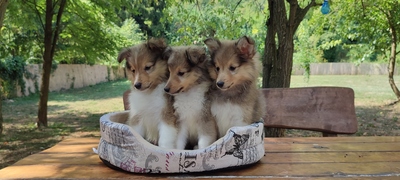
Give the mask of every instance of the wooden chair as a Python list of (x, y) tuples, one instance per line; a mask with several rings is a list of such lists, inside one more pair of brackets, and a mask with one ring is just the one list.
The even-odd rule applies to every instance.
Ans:
[[(265, 99), (267, 105), (266, 110), (266, 114), (264, 118), (264, 123), (265, 127), (292, 129), (298, 129), (322, 132), (324, 137), (331, 136), (336, 136), (339, 134), (353, 134), (357, 132), (357, 123), (354, 102), (354, 92), (351, 88), (339, 87), (306, 87), (302, 88), (266, 88), (262, 89)], [(128, 97), (131, 90), (126, 90), (123, 95), (124, 108), (125, 110), (129, 109)]]
[(337, 134), (353, 134), (357, 132), (357, 128), (358, 126), (355, 112), (354, 99), (354, 92), (351, 88), (337, 87), (306, 87), (302, 88), (270, 88), (262, 89), (266, 102), (266, 114), (264, 118), (265, 127), (293, 129), (299, 129), (317, 131), (322, 133), (324, 137), (331, 136), (337, 136)]

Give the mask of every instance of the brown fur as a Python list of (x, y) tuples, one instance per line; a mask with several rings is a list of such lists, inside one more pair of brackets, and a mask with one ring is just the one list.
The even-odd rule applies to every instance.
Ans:
[[(258, 89), (257, 84), (257, 80), (259, 76), (261, 66), (260, 65), (259, 56), (255, 48), (255, 41), (249, 37), (244, 36), (237, 40), (225, 40), (221, 41), (213, 38), (205, 39), (205, 43), (209, 49), (211, 57), (211, 64), (209, 67), (209, 74), (216, 84), (212, 86), (213, 96), (214, 100), (218, 102), (229, 102), (240, 105), (244, 113), (244, 121), (249, 124), (260, 120), (263, 116), (265, 112), (265, 104), (263, 94)], [(220, 88), (218, 83), (224, 83)]]
[[(168, 65), (170, 76), (164, 89), (168, 93), (176, 96), (189, 91), (195, 87), (203, 86), (206, 90), (204, 97), (204, 101), (201, 106), (201, 111), (194, 112), (193, 116), (186, 119), (181, 119), (183, 114), (179, 114), (179, 110), (176, 110), (176, 115), (180, 122), (187, 121), (186, 125), (192, 122), (189, 120), (195, 120), (194, 124), (188, 125), (196, 127), (199, 135), (204, 135), (212, 137), (214, 142), (216, 139), (218, 134), (215, 120), (211, 113), (210, 107), (211, 105), (209, 87), (212, 82), (207, 69), (207, 64), (208, 62), (204, 47), (196, 46), (181, 46), (169, 48), (165, 51), (164, 56), (168, 57)], [(175, 99), (174, 107), (179, 109), (183, 104), (177, 105), (177, 103), (186, 103)], [(190, 137), (188, 137), (191, 144), (197, 144), (197, 141)]]
[[(147, 89), (151, 90), (161, 83), (167, 81), (168, 77), (167, 61), (163, 59), (162, 54), (167, 47), (166, 42), (162, 39), (150, 39), (148, 42), (137, 45), (127, 49), (121, 51), (118, 57), (118, 63), (126, 59), (126, 67), (128, 79), (132, 81), (132, 87), (142, 91)], [(141, 84), (141, 88), (135, 88), (139, 83)]]
[[(129, 105), (131, 108), (138, 104), (132, 104), (135, 103), (142, 103), (137, 101), (142, 93), (143, 95), (141, 100), (145, 101), (146, 96), (150, 97), (154, 97), (152, 101), (159, 96), (165, 98), (165, 105), (161, 107), (160, 105), (155, 106), (147, 105), (135, 107), (143, 108), (137, 112), (131, 109), (129, 118), (126, 123), (126, 124), (144, 131), (144, 136), (148, 135), (152, 138), (145, 138), (155, 144), (157, 144), (159, 137), (154, 133), (158, 131), (158, 121), (160, 120), (173, 127), (177, 127), (176, 120), (172, 106), (173, 102), (173, 98), (161, 90), (159, 85), (163, 85), (167, 81), (169, 74), (167, 64), (167, 59), (163, 58), (163, 53), (167, 47), (167, 45), (163, 39), (151, 39), (146, 42), (139, 44), (123, 50), (119, 53), (118, 62), (126, 61), (126, 66), (125, 66), (128, 78), (131, 82), (131, 88), (132, 92), (135, 92), (135, 96), (129, 95)], [(156, 115), (161, 112), (161, 117), (154, 119), (154, 122), (145, 120), (150, 115)], [(146, 122), (143, 127), (136, 127), (141, 121)], [(140, 96), (136, 96), (139, 92)], [(156, 108), (154, 110), (150, 108)]]
[(166, 89), (170, 89), (168, 93), (173, 94), (186, 91), (192, 87), (205, 81), (211, 81), (206, 65), (207, 62), (204, 48), (200, 47), (192, 46), (183, 46), (181, 47), (168, 48), (164, 54), (164, 55), (169, 57), (168, 62), (168, 67), (170, 74), (170, 76), (166, 85)]

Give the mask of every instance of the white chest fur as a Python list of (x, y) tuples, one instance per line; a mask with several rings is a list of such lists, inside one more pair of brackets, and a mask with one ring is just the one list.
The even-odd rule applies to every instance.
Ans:
[(174, 108), (179, 116), (180, 127), (180, 131), (186, 131), (191, 141), (197, 139), (198, 129), (199, 128), (198, 123), (201, 122), (205, 99), (205, 94), (209, 88), (210, 83), (203, 83), (192, 88), (186, 92), (180, 93), (175, 96)]
[(211, 111), (212, 115), (216, 118), (216, 120), (218, 128), (219, 136), (221, 136), (225, 135), (229, 128), (233, 127), (234, 126), (243, 126), (247, 124), (243, 121), (244, 116), (242, 108), (240, 105), (229, 102), (219, 103), (221, 102), (213, 102), (211, 105)]
[(165, 83), (158, 85), (152, 92), (132, 90), (129, 97), (130, 111), (130, 120), (134, 116), (139, 116), (140, 118), (139, 124), (132, 127), (137, 131), (149, 141), (153, 142), (157, 142), (158, 138), (158, 130), (160, 122), (162, 118), (162, 113), (163, 109), (166, 104), (166, 100), (164, 96), (164, 92), (163, 90)]

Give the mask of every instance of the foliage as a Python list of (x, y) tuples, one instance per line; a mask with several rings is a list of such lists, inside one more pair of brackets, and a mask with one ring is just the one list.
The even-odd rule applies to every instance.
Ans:
[(207, 0), (202, 1), (197, 1), (192, 3), (188, 2), (184, 3), (177, 3), (166, 10), (167, 13), (164, 17), (163, 22), (170, 22), (170, 26), (166, 33), (167, 39), (170, 39), (172, 45), (196, 44), (201, 44), (207, 37), (215, 37), (221, 39), (237, 39), (241, 36), (246, 35), (250, 36), (255, 39), (259, 47), (259, 52), (263, 46), (266, 29), (264, 25), (265, 19), (264, 13), (265, 1), (261, 0), (251, 1), (243, 1), (239, 0), (234, 2), (226, 0), (219, 1)]
[[(1, 85), (3, 88), (3, 95), (6, 97), (16, 97), (16, 90), (17, 84), (20, 84), (24, 90), (24, 86), (23, 75), (25, 71), (25, 62), (23, 58), (18, 56), (14, 57), (10, 56), (6, 58), (4, 59), (6, 60), (0, 60), (0, 81)], [(2, 97), (0, 97), (1, 101)]]
[[(59, 38), (54, 59), (55, 63), (80, 64), (106, 64), (113, 61), (121, 48), (134, 44), (143, 39), (143, 34), (138, 32), (138, 25), (133, 21), (128, 19), (127, 22), (119, 22), (119, 19), (115, 13), (115, 9), (119, 8), (124, 0), (116, 1), (92, 1), (81, 0), (77, 1), (68, 1), (67, 6), (62, 18), (62, 24), (63, 28)], [(27, 63), (33, 63), (38, 64), (43, 62), (42, 56), (44, 49), (43, 38), (44, 40), (44, 32), (42, 26), (44, 19), (38, 18), (35, 14), (37, 10), (44, 14), (45, 5), (44, 0), (37, 1), (29, 0), (10, 3), (2, 31), (3, 36), (0, 37), (0, 59), (4, 58), (10, 55), (24, 57)], [(117, 25), (121, 23), (121, 27)]]
[[(352, 62), (356, 63), (369, 62), (375, 62), (379, 60), (378, 58), (379, 52), (376, 51), (370, 46), (368, 40), (357, 38), (363, 33), (359, 28), (359, 22), (353, 20), (349, 20), (349, 15), (346, 9), (354, 9), (352, 5), (344, 5), (343, 1), (337, 2), (335, 1), (331, 6), (331, 12), (326, 15), (321, 14), (319, 8), (316, 8), (309, 13), (300, 26), (296, 36), (295, 42), (297, 46), (296, 49), (297, 57), (301, 56), (301, 49), (307, 49), (307, 53), (302, 53), (314, 57), (313, 62)], [(293, 62), (302, 64), (302, 59), (295, 58)]]
[[(161, 20), (164, 16), (164, 11), (168, 6), (170, 0), (136, 0), (134, 1), (127, 1), (121, 4), (121, 8), (117, 8), (117, 14), (120, 20), (119, 26), (121, 26), (121, 22), (124, 22), (129, 19), (134, 19), (135, 22), (137, 22), (142, 33), (148, 37), (161, 37), (165, 36), (165, 29), (169, 26), (169, 22), (167, 21), (162, 22)], [(180, 2), (175, 2), (178, 3)]]

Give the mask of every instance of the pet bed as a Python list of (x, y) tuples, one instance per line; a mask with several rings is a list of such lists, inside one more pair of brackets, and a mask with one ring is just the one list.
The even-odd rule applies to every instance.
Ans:
[(206, 148), (194, 150), (187, 150), (167, 149), (156, 146), (147, 141), (130, 127), (122, 123), (118, 123), (126, 120), (128, 116), (128, 111), (116, 112), (103, 115), (100, 119), (100, 124), (101, 138), (97, 150), (94, 149), (104, 163), (111, 168), (136, 173), (177, 173), (198, 172), (249, 165), (258, 162), (264, 155), (263, 126), (262, 122), (255, 123), (241, 127), (233, 127), (229, 129), (225, 136), (219, 139)]

